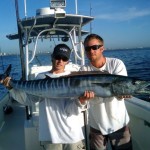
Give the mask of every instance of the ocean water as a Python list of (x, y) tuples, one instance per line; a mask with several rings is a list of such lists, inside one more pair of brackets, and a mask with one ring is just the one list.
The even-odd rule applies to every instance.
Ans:
[(128, 76), (141, 78), (145, 80), (150, 80), (150, 49), (132, 49), (134, 50), (128, 49), (130, 50), (113, 50), (105, 51), (104, 55), (108, 57), (113, 57), (121, 59), (124, 63), (127, 69), (128, 75)]
[[(126, 66), (128, 74), (128, 76), (135, 77), (150, 81), (150, 48), (148, 49), (135, 49), (117, 50), (108, 50), (104, 51), (104, 55), (107, 57), (113, 57), (118, 58), (122, 60)], [(7, 56), (0, 56), (0, 74), (4, 72), (4, 70), (9, 66), (7, 65), (12, 64), (11, 78), (12, 76), (13, 78), (14, 79), (20, 79), (21, 75), (20, 71), (21, 71), (20, 59), (18, 55), (11, 55)], [(33, 63), (34, 64), (50, 65), (51, 61), (50, 60), (50, 54), (41, 54), (37, 56)], [(2, 97), (7, 90), (1, 85), (0, 86), (0, 97)], [(150, 100), (149, 96), (142, 96), (138, 98), (140, 98), (147, 101), (150, 101)]]

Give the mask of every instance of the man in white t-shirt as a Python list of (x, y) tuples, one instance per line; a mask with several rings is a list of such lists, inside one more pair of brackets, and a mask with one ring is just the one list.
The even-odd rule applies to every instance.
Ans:
[[(82, 150), (84, 149), (84, 145), (83, 141), (84, 137), (82, 129), (83, 124), (80, 121), (81, 113), (85, 107), (84, 103), (83, 106), (78, 99), (70, 99), (72, 98), (64, 99), (62, 98), (58, 99), (38, 98), (35, 100), (32, 95), (28, 95), (24, 92), (20, 91), (16, 91), (13, 87), (10, 91), (11, 94), (14, 99), (23, 104), (29, 104), (33, 102), (31, 101), (39, 101), (39, 140), (44, 142), (44, 149), (49, 150)], [(70, 74), (70, 72), (66, 71), (65, 72), (65, 68), (66, 64), (68, 64), (70, 56), (71, 51), (69, 47), (64, 44), (60, 44), (55, 47), (53, 52), (51, 56), (52, 56), (52, 69), (49, 71), (42, 73), (38, 74), (36, 78), (38, 79), (42, 79), (49, 76), (50, 77), (55, 78), (66, 75)], [(10, 78), (6, 78), (3, 84), (9, 88), (9, 82)]]
[[(129, 120), (128, 111), (127, 113), (126, 107), (124, 102), (124, 98), (129, 98), (132, 96), (124, 96), (107, 98), (97, 97), (99, 98), (94, 97), (94, 92), (92, 91), (85, 91), (84, 95), (78, 99), (84, 104), (85, 101), (89, 100), (89, 114), (90, 136), (90, 150), (102, 150), (106, 149), (108, 141), (110, 141), (111, 146), (113, 150), (132, 150), (131, 134), (128, 126)], [(103, 55), (104, 47), (104, 42), (102, 38), (98, 35), (96, 34), (89, 34), (85, 39), (84, 44), (85, 50), (87, 57), (90, 61), (89, 64), (82, 66), (80, 70), (83, 71), (106, 71), (111, 74), (122, 75), (127, 76), (127, 73), (126, 68), (124, 64), (121, 60), (114, 58), (110, 58), (106, 57)]]

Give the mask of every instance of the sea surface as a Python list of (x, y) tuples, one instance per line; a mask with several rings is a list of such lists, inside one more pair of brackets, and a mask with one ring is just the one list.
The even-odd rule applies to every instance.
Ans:
[[(118, 58), (122, 60), (126, 66), (128, 72), (128, 76), (142, 78), (140, 79), (149, 80), (150, 82), (150, 48), (146, 48), (148, 49), (132, 49), (110, 50), (106, 50), (104, 51), (104, 55), (107, 57), (113, 57)], [(21, 75), (21, 68), (20, 59), (19, 55), (9, 55), (5, 56), (0, 56), (0, 73), (1, 75), (8, 66), (10, 63), (12, 66), (11, 77), (13, 77), (13, 79), (20, 79)], [(37, 56), (33, 63), (40, 65), (40, 64), (45, 65), (50, 65), (51, 61), (50, 60), (50, 54), (41, 54)], [(0, 87), (0, 99), (7, 91), (1, 84)], [(145, 97), (141, 96), (140, 98), (147, 101), (150, 101), (150, 100), (149, 96)]]

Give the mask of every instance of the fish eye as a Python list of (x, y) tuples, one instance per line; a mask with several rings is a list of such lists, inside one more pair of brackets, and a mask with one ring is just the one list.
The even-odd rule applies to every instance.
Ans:
[(133, 81), (133, 85), (138, 85), (142, 82), (139, 81)]
[(150, 88), (150, 85), (146, 86), (149, 88)]
[(134, 85), (138, 84), (137, 83), (137, 81), (133, 80), (132, 83)]

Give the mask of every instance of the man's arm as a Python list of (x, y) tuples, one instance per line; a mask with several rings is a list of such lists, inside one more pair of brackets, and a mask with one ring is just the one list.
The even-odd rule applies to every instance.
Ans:
[(5, 79), (0, 82), (9, 90), (9, 92), (11, 97), (15, 100), (24, 105), (32, 105), (32, 102), (36, 102), (40, 100), (37, 98), (35, 98), (31, 95), (26, 94), (26, 92), (22, 91), (24, 90), (18, 89), (17, 90), (13, 88), (10, 84), (11, 77), (6, 77)]

